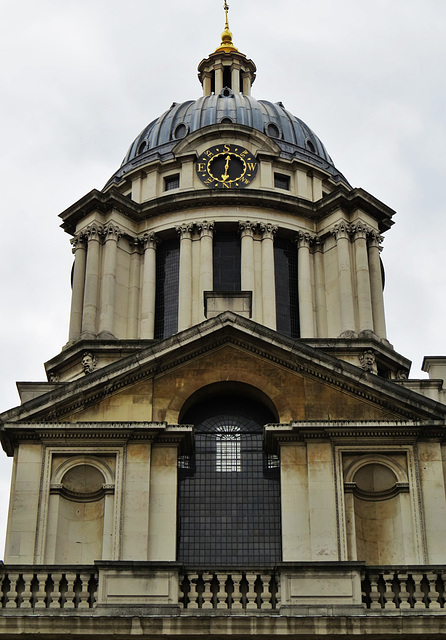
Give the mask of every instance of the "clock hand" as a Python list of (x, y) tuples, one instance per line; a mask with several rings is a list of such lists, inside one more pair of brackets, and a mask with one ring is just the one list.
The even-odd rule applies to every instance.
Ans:
[(225, 173), (221, 176), (224, 182), (225, 181), (229, 178), (229, 176), (228, 171), (230, 159), (230, 158), (229, 154), (226, 158), (225, 171)]

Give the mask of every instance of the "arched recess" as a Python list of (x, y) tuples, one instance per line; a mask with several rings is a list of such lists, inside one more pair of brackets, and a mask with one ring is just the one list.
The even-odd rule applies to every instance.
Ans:
[(106, 462), (91, 456), (76, 456), (65, 461), (55, 470), (50, 487), (50, 495), (49, 512), (55, 514), (56, 532), (50, 532), (54, 536), (53, 545), (53, 562), (57, 564), (92, 564), (95, 560), (111, 559), (112, 539), (111, 523), (114, 506), (114, 481), (113, 474)]
[(273, 564), (281, 560), (280, 477), (278, 459), (263, 452), (263, 425), (277, 420), (277, 415), (270, 401), (260, 391), (249, 386), (229, 382), (209, 385), (198, 392), (186, 402), (181, 414), (181, 421), (195, 426), (195, 452), (191, 457), (179, 459), (178, 480), (178, 560), (190, 565), (264, 565)]
[(377, 454), (360, 456), (353, 461), (345, 471), (344, 479), (345, 499), (347, 513), (349, 558), (364, 561), (370, 565), (405, 564), (413, 557), (414, 549), (407, 549), (407, 541), (412, 539), (412, 524), (408, 477), (403, 467), (389, 456)]

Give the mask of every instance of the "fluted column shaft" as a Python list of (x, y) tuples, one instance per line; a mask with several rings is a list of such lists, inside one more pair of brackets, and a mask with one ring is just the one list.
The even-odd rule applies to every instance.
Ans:
[(369, 267), (367, 247), (367, 228), (362, 223), (359, 222), (353, 227), (355, 255), (357, 292), (358, 302), (359, 331), (366, 330), (373, 330), (373, 321), (370, 282)]
[(69, 341), (73, 341), (80, 337), (82, 329), (82, 319), (86, 269), (86, 239), (84, 234), (78, 234), (72, 240), (73, 252), (75, 256), (73, 278), (70, 319), (69, 332)]
[(180, 237), (180, 251), (179, 274), (179, 298), (178, 321), (178, 330), (180, 331), (189, 327), (192, 325), (192, 236), (193, 224), (184, 224), (175, 228)]
[(86, 264), (86, 272), (82, 321), (82, 334), (87, 334), (86, 338), (97, 335), (96, 321), (97, 323), (98, 297), (99, 267), (100, 251), (100, 244), (102, 229), (98, 224), (91, 224), (86, 231), (86, 236), (88, 240), (88, 244)]
[(205, 221), (198, 224), (197, 227), (200, 232), (200, 306), (201, 310), (200, 315), (200, 321), (205, 320), (204, 309), (204, 291), (213, 291), (213, 240), (214, 222)]
[(337, 242), (338, 270), (340, 299), (341, 321), (341, 333), (348, 331), (355, 330), (355, 321), (353, 299), (350, 253), (349, 251), (350, 243), (349, 235), (350, 233), (350, 226), (343, 222), (335, 226), (334, 232)]
[(276, 308), (275, 285), (274, 252), (274, 236), (278, 228), (270, 224), (263, 224), (259, 226), (262, 234), (262, 298), (263, 324), (268, 327), (276, 330)]
[(300, 338), (310, 338), (314, 337), (314, 321), (313, 316), (314, 312), (312, 280), (311, 278), (310, 245), (311, 239), (309, 233), (299, 233), (297, 238), (298, 254), (298, 288), (299, 310)]
[(369, 259), (370, 283), (372, 307), (374, 331), (380, 338), (386, 338), (386, 328), (384, 307), (383, 294), (383, 287), (381, 267), (380, 256), (380, 244), (382, 237), (376, 232), (369, 233)]
[(117, 255), (117, 247), (121, 232), (117, 226), (109, 223), (104, 229), (104, 236), (105, 240), (104, 247), (104, 264), (101, 285), (101, 306), (99, 322), (99, 333), (105, 332), (113, 335), (115, 303), (116, 277)]
[(143, 240), (144, 250), (144, 260), (141, 305), (141, 316), (140, 339), (154, 339), (155, 311), (156, 283), (156, 248), (157, 240), (154, 232), (144, 234)]

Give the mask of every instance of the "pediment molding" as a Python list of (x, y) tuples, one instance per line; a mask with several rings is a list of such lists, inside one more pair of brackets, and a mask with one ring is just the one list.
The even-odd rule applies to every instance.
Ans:
[(304, 341), (292, 339), (228, 311), (220, 315), (162, 341), (151, 345), (91, 373), (85, 377), (59, 385), (53, 390), (1, 415), (1, 422), (36, 421), (43, 420), (53, 422), (98, 403), (104, 399), (142, 381), (179, 367), (208, 353), (229, 345), (262, 358), (274, 364), (345, 392), (361, 400), (369, 402), (404, 419), (444, 419), (446, 407), (390, 381), (364, 371), (308, 345)]

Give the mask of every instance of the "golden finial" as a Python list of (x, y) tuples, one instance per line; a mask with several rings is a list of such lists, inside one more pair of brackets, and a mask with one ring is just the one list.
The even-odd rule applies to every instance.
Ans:
[(226, 0), (224, 0), (225, 20), (225, 27), (221, 37), (221, 45), (215, 50), (218, 51), (223, 50), (230, 51), (230, 50), (234, 51), (238, 51), (234, 45), (232, 41), (232, 34), (229, 29), (229, 25), (228, 18), (229, 7)]

